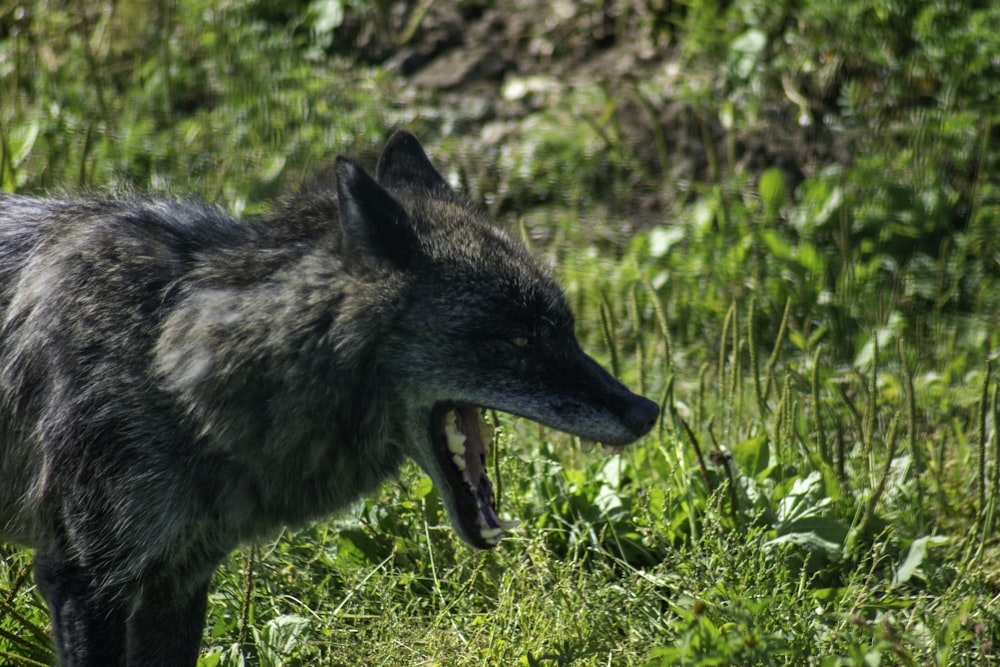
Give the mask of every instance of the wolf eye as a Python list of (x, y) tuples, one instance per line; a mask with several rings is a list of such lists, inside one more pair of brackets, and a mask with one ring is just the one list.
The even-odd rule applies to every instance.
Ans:
[(514, 337), (508, 340), (515, 346), (523, 348), (528, 346), (529, 342), (529, 338), (524, 336), (520, 336), (518, 337)]

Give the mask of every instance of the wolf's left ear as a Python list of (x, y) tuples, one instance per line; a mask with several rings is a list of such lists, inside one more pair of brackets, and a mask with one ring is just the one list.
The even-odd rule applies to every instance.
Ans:
[(377, 256), (401, 267), (406, 265), (418, 250), (419, 242), (416, 231), (403, 207), (359, 165), (346, 158), (338, 157), (336, 163), (337, 188), (340, 217), (344, 235), (345, 249), (349, 255), (365, 254)]
[(393, 134), (385, 146), (378, 163), (376, 174), (379, 183), (390, 190), (405, 189), (418, 189), (430, 194), (443, 194), (450, 191), (448, 184), (433, 166), (416, 137), (407, 131), (399, 130)]

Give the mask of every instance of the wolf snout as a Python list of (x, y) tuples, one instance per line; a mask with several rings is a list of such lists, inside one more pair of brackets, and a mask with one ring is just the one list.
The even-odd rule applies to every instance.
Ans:
[(620, 446), (628, 444), (644, 436), (652, 429), (660, 414), (659, 406), (654, 402), (630, 390), (593, 359), (580, 350), (568, 372), (559, 373), (558, 377), (570, 380), (574, 386), (584, 388), (585, 401), (595, 408), (595, 413), (609, 417), (613, 423), (605, 421), (602, 426), (612, 428), (601, 433), (584, 434), (574, 432), (580, 436), (610, 445)]
[(654, 402), (641, 396), (634, 395), (629, 403), (625, 406), (624, 419), (627, 425), (637, 438), (644, 436), (650, 431), (657, 421), (660, 411), (658, 405)]

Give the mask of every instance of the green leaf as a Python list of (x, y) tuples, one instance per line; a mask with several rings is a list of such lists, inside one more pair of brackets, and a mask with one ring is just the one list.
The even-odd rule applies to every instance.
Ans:
[(221, 663), (221, 657), (219, 653), (209, 653), (198, 658), (197, 667), (218, 667)]
[(733, 63), (736, 74), (742, 78), (748, 78), (767, 44), (767, 34), (761, 30), (753, 27), (740, 35), (731, 43), (730, 47), (734, 56)]
[(665, 256), (673, 246), (683, 239), (685, 235), (684, 229), (677, 226), (660, 226), (651, 230), (649, 234), (650, 253), (652, 257), (659, 258)]
[(827, 562), (835, 562), (839, 560), (842, 552), (841, 544), (824, 539), (818, 533), (811, 532), (795, 532), (779, 536), (767, 542), (768, 546), (779, 545), (789, 543), (794, 545), (803, 552), (817, 556), (822, 556)]
[(367, 535), (363, 531), (356, 529), (345, 529), (340, 531), (337, 541), (336, 562), (341, 567), (358, 566), (366, 566), (378, 560), (378, 545)]
[(776, 527), (779, 532), (787, 532), (795, 529), (795, 524), (810, 519), (821, 518), (827, 514), (831, 501), (825, 494), (822, 474), (815, 470), (804, 476), (795, 480), (789, 492), (779, 503), (776, 509), (778, 523)]
[(932, 546), (946, 542), (948, 538), (941, 536), (924, 536), (913, 541), (908, 549), (907, 554), (903, 562), (899, 567), (895, 575), (894, 585), (904, 584), (917, 574), (927, 555), (928, 546)]
[(756, 478), (769, 467), (769, 448), (766, 436), (762, 435), (736, 444), (733, 448), (733, 456), (740, 470), (749, 476)]
[(780, 169), (776, 168), (770, 168), (761, 175), (759, 183), (759, 192), (768, 218), (775, 218), (779, 213), (781, 208), (785, 203), (787, 197), (785, 179)]
[(825, 262), (814, 246), (808, 243), (800, 242), (796, 248), (796, 258), (798, 262), (808, 273), (817, 278), (822, 276), (825, 269)]
[(284, 657), (292, 653), (296, 647), (307, 640), (307, 633), (310, 623), (309, 619), (295, 614), (286, 614), (270, 620), (260, 634), (257, 648), (262, 658), (261, 662), (277, 666), (284, 663)]
[(426, 498), (434, 489), (432, 480), (426, 476), (421, 476), (417, 482), (411, 487), (410, 493), (413, 498)]
[(765, 229), (760, 234), (760, 238), (765, 244), (772, 255), (777, 259), (788, 262), (794, 262), (795, 258), (792, 246), (789, 242), (775, 231), (771, 229)]

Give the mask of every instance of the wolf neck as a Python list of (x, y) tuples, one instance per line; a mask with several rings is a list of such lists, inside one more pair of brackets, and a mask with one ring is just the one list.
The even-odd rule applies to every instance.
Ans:
[[(390, 407), (380, 381), (380, 340), (375, 334), (390, 313), (397, 287), (390, 276), (354, 276), (321, 242), (306, 252), (273, 264), (269, 271), (258, 271), (250, 282), (235, 284), (213, 280), (214, 275), (233, 275), (208, 265), (193, 272), (164, 323), (155, 350), (157, 368), (207, 450), (230, 460), (253, 488), (264, 512), (274, 512), (277, 522), (298, 522), (347, 504), (397, 470), (402, 456), (388, 441)], [(381, 308), (370, 301), (375, 279)]]

